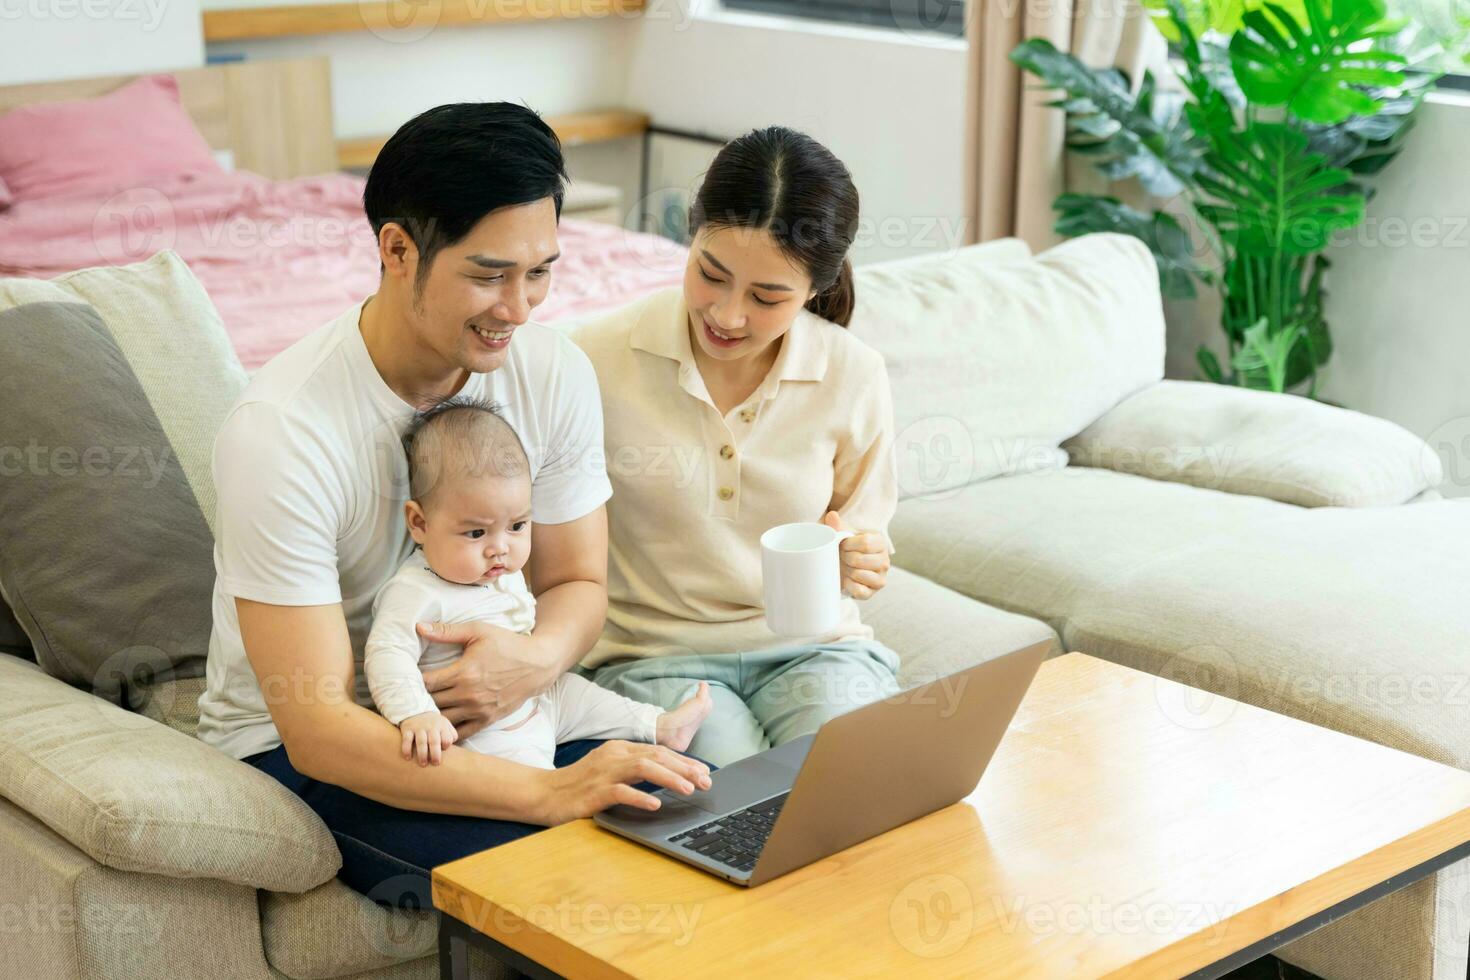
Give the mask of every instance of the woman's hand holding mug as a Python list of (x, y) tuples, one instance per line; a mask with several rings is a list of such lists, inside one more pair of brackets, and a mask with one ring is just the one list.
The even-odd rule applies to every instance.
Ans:
[[(885, 536), (876, 532), (856, 532), (839, 543), (843, 593), (859, 600), (869, 599), (886, 585), (886, 575), (891, 563)], [(830, 511), (822, 518), (822, 523), (839, 532), (847, 530), (837, 511)]]

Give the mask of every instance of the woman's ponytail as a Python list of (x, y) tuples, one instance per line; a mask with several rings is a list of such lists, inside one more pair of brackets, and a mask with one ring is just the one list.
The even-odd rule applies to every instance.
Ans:
[(818, 292), (805, 306), (808, 311), (823, 319), (844, 327), (848, 326), (853, 314), (855, 303), (855, 289), (852, 266), (849, 260), (844, 258), (836, 280), (825, 289)]

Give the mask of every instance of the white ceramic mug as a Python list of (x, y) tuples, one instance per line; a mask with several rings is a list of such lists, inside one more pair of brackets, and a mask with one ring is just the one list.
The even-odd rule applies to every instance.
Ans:
[(841, 569), (838, 546), (841, 541), (856, 532), (835, 530), (822, 523), (801, 522), (775, 526), (761, 536), (763, 587), (766, 622), (775, 634), (791, 637), (804, 637), (828, 632), (836, 626), (841, 616)]

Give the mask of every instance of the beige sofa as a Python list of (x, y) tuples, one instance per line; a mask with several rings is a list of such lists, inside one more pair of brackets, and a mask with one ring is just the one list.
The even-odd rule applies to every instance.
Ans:
[[(1201, 474), (1191, 454), (1135, 452), (1129, 441), (1167, 438), (1134, 419), (1135, 399), (1159, 392), (1223, 418), (1209, 391), (1158, 389), (1164, 347), (1158, 297), (1149, 255), (1128, 240), (1099, 236), (1037, 260), (1015, 241), (861, 271), (856, 331), (884, 351), (893, 374), (903, 501), (893, 528), (897, 563), (888, 588), (864, 608), (879, 637), (903, 655), (903, 682), (913, 684), (1044, 638), (1464, 767), (1470, 760), (1466, 709), (1334, 683), (1338, 678), (1463, 675), (1455, 657), (1469, 635), (1466, 568), (1451, 539), (1470, 540), (1470, 509), (1447, 503), (1316, 509), (1207, 487), (1247, 485), (1306, 502), (1383, 503), (1383, 495), (1417, 495), (1435, 476), (1427, 462), (1418, 480), (1395, 471), (1409, 436), (1329, 410), (1312, 445), (1362, 438), (1360, 459), (1383, 459), (1386, 475), (1363, 483), (1357, 466), (1281, 466), (1266, 438), (1232, 466)], [(15, 656), (0, 655), (0, 864), (15, 921), (0, 944), (0, 976), (34, 978), (430, 977), (437, 975), (433, 916), (384, 910), (336, 882), (337, 850), (321, 821), (272, 780), (192, 739), (202, 681), (197, 675), (133, 684), (120, 707), (62, 682)], [(1466, 874), (1454, 868), (1293, 944), (1282, 955), (1325, 977), (1461, 978), (1465, 970)], [(181, 452), (201, 502), (212, 497), (196, 462), (209, 436), (206, 425)], [(1064, 464), (1070, 457), (1128, 468), (1144, 458), (1154, 478)], [(1285, 404), (1275, 429), (1290, 434), (1298, 405)], [(1268, 417), (1279, 409), (1267, 396), (1247, 396)], [(476, 975), (497, 976), (499, 968), (481, 960)], [(1188, 419), (1187, 404), (1167, 417)]]

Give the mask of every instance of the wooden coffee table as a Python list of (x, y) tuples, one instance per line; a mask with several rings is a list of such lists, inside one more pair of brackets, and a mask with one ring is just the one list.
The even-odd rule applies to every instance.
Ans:
[(533, 977), (640, 978), (841, 976), (988, 977), (1218, 976), (1338, 917), (1470, 854), (1470, 773), (1075, 653), (1045, 663), (978, 789), (967, 800), (751, 890), (732, 885), (579, 820), (434, 869), (432, 896), (442, 915), (440, 954), (443, 976), (464, 977), (465, 943), (476, 943)]

